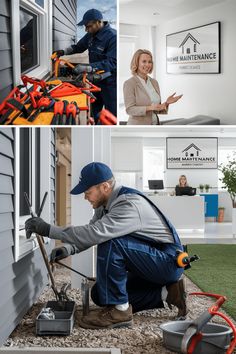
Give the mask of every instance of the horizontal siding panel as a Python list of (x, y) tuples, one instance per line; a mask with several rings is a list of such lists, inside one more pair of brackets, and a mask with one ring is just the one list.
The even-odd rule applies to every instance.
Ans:
[(72, 37), (76, 36), (75, 35), (76, 28), (72, 28), (68, 27), (63, 23), (62, 23), (55, 18), (54, 21), (54, 30), (60, 32), (58, 33), (63, 33), (71, 36)]
[[(4, 88), (2, 89), (0, 89), (0, 103), (5, 99), (13, 88), (13, 84), (12, 82)], [(8, 129), (7, 127), (4, 129)]]
[(0, 77), (1, 87), (3, 87), (3, 88), (7, 87), (11, 85), (13, 80), (12, 79), (12, 68), (8, 68), (8, 69), (0, 71)]
[(10, 14), (10, 1), (8, 0), (1, 0), (0, 3), (0, 14), (3, 16), (8, 16), (9, 18)]
[(1, 134), (9, 138), (13, 141), (14, 139), (14, 132), (13, 134), (14, 128), (12, 128), (5, 126), (7, 127), (1, 128), (0, 129), (0, 133), (3, 133)]
[(11, 52), (10, 50), (6, 50), (5, 52), (5, 50), (0, 53), (0, 71), (6, 69), (11, 68), (12, 66), (12, 59)]
[(13, 229), (14, 228), (13, 219), (12, 213), (3, 213), (5, 214), (0, 214), (0, 232), (1, 232)]
[[(42, 285), (42, 280), (46, 275), (46, 269), (44, 269), (42, 264), (42, 269), (33, 270), (34, 273), (31, 276), (25, 269), (25, 271), (21, 273), (22, 274), (13, 280), (15, 281), (7, 282), (6, 282), (2, 288), (1, 292), (0, 307), (5, 305), (8, 301), (9, 295), (10, 293), (13, 296), (23, 289), (27, 284), (27, 282), (29, 286), (29, 280), (35, 278), (33, 277), (37, 276), (39, 284), (40, 285)], [(43, 273), (43, 278), (42, 276)]]
[(53, 155), (55, 155), (55, 149), (52, 143), (50, 146), (51, 151), (49, 152)]
[(56, 42), (65, 42), (63, 41), (68, 42), (70, 42), (70, 44), (72, 43), (72, 39), (73, 35), (69, 34), (67, 34), (57, 31), (54, 32), (53, 41)]
[(13, 145), (10, 139), (4, 135), (4, 132), (6, 128), (2, 128), (0, 132), (0, 150), (1, 154), (3, 154), (7, 156), (12, 158), (14, 157), (13, 150)]
[(11, 240), (9, 239), (13, 238), (13, 231), (11, 230), (5, 230), (7, 231), (0, 232), (0, 244), (1, 246), (4, 242), (4, 240)]
[(0, 174), (4, 174), (6, 175), (13, 176), (13, 170), (12, 159), (9, 158), (0, 154)]
[[(14, 245), (14, 236), (13, 231), (7, 230), (8, 231), (2, 232), (0, 234), (1, 250), (5, 250), (13, 247)], [(1, 264), (1, 260), (0, 262)]]
[(55, 179), (55, 169), (52, 165), (51, 168), (51, 175), (50, 173), (51, 178)]
[(71, 44), (73, 44), (71, 40), (69, 41), (53, 41), (53, 48), (56, 50), (63, 49), (67, 48), (71, 46)]
[(51, 154), (50, 155), (50, 162), (51, 166), (54, 166), (55, 168), (55, 155)]
[(0, 32), (6, 33), (10, 33), (10, 19), (6, 17), (0, 16)]
[[(15, 279), (23, 273), (30, 277), (34, 276), (35, 272), (36, 272), (43, 267), (45, 267), (40, 250), (39, 248), (29, 253), (19, 260), (19, 261), (12, 264), (7, 263), (5, 264), (0, 263), (0, 267), (2, 271), (4, 268), (4, 274), (7, 274), (7, 278), (5, 278), (5, 281), (11, 281)], [(48, 256), (50, 255), (51, 249), (53, 242), (50, 242), (50, 244), (47, 244), (45, 248)], [(4, 279), (0, 279), (1, 283)]]
[[(12, 248), (8, 248), (7, 250), (1, 250), (0, 253), (0, 258), (1, 262), (0, 263), (1, 265), (5, 265), (9, 264), (14, 263), (14, 260)], [(1, 283), (3, 279), (6, 275), (5, 272), (1, 274), (1, 279), (2, 277), (1, 281)]]
[[(54, 11), (54, 18), (58, 20), (61, 24), (63, 24), (69, 28), (71, 28), (72, 31), (75, 31), (76, 27), (74, 26), (75, 18), (75, 17), (66, 17), (64, 13), (59, 9), (55, 6)], [(70, 19), (72, 18), (72, 22)]]
[[(61, 0), (62, 1), (59, 1), (55, 4), (53, 13), (54, 17), (58, 18), (58, 11), (62, 14), (63, 14), (66, 20), (71, 22), (72, 27), (75, 22), (76, 18), (76, 11), (73, 9), (71, 7), (68, 2), (69, 1), (65, 1)], [(65, 22), (64, 20), (63, 22)]]
[(0, 48), (1, 52), (3, 50), (7, 50), (11, 49), (11, 37), (9, 33), (0, 33)]
[(10, 320), (14, 322), (20, 317), (22, 317), (22, 309), (24, 309), (23, 313), (25, 314), (32, 305), (33, 302), (41, 292), (43, 287), (47, 282), (45, 275), (46, 274), (38, 273), (32, 278), (27, 278), (28, 282), (24, 286), (24, 287), (10, 298), (8, 296), (7, 302), (0, 308), (1, 314), (0, 322), (0, 326), (6, 323)]
[(12, 194), (14, 193), (13, 188), (13, 182), (12, 177), (1, 175), (0, 176), (0, 193), (5, 194)]
[(74, 1), (72, 0), (68, 0), (69, 3), (71, 8), (71, 13), (72, 11), (74, 16), (76, 19), (76, 5)]
[(51, 191), (51, 203), (55, 203), (55, 192), (53, 191)]
[(51, 131), (51, 142), (55, 147), (55, 131), (53, 128)]
[(9, 212), (13, 212), (14, 211), (13, 204), (12, 196), (10, 195), (1, 195), (0, 193), (0, 214)]
[(51, 179), (50, 180), (50, 188), (54, 193), (55, 189), (55, 180)]

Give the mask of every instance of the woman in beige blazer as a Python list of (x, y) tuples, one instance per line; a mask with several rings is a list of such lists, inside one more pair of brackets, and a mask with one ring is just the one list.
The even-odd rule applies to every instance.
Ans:
[(175, 93), (167, 98), (165, 102), (161, 104), (161, 100), (160, 89), (157, 81), (149, 76), (153, 69), (153, 60), (151, 51), (139, 49), (134, 55), (131, 62), (131, 71), (133, 76), (124, 83), (124, 99), (126, 111), (129, 115), (128, 124), (135, 125), (153, 125), (160, 124), (159, 122), (158, 113), (165, 114), (168, 112), (168, 105), (178, 101), (182, 96), (175, 96)]

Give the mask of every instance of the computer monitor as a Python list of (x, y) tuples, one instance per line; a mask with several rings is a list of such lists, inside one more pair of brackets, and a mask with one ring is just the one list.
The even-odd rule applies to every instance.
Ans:
[(193, 188), (189, 186), (182, 187), (178, 186), (177, 185), (175, 189), (176, 192), (176, 196), (181, 196), (185, 195), (190, 196), (194, 196), (196, 193), (196, 188)]
[(148, 180), (148, 185), (150, 190), (159, 190), (164, 189), (164, 187), (163, 180)]

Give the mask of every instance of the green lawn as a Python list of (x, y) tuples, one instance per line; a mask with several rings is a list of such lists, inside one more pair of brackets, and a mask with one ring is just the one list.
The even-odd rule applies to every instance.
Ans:
[(192, 268), (186, 271), (185, 270), (185, 275), (193, 281), (202, 291), (206, 292), (217, 293), (226, 296), (227, 300), (223, 306), (226, 312), (236, 320), (236, 245), (188, 245), (188, 251), (189, 255), (197, 254), (200, 258), (200, 260), (192, 263)]

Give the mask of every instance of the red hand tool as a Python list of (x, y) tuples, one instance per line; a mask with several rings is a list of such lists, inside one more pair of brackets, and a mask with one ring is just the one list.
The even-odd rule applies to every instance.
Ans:
[(55, 102), (55, 101), (50, 98), (46, 97), (42, 97), (38, 102), (38, 106), (39, 108), (35, 110), (35, 112), (29, 117), (28, 122), (33, 122), (40, 113), (47, 109), (51, 108)]
[(61, 120), (63, 119), (64, 103), (63, 101), (57, 101), (56, 103), (55, 101), (54, 108), (54, 115), (52, 120), (51, 125), (58, 125)]
[(201, 331), (205, 324), (207, 324), (210, 319), (214, 316), (219, 316), (225, 320), (228, 323), (232, 330), (233, 334), (229, 347), (227, 349), (226, 354), (232, 354), (236, 345), (236, 327), (230, 319), (222, 313), (218, 311), (221, 306), (227, 299), (226, 297), (218, 294), (206, 293), (198, 292), (194, 292), (189, 294), (191, 295), (204, 296), (208, 296), (217, 299), (217, 301), (205, 311), (196, 319), (192, 321), (192, 322), (187, 329), (183, 337), (181, 345), (181, 353), (193, 354), (197, 345), (202, 339), (202, 335)]
[(76, 106), (74, 103), (75, 102), (72, 102), (68, 104), (66, 108), (66, 119), (67, 117), (66, 124), (69, 125), (75, 125), (75, 119), (77, 111)]

